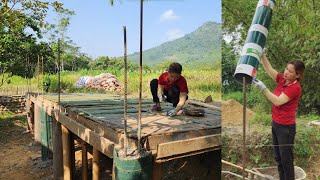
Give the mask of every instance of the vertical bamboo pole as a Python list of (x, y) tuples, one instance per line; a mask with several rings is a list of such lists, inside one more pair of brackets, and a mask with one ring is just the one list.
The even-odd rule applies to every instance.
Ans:
[(93, 157), (92, 164), (93, 162), (92, 173), (92, 180), (99, 180), (100, 178), (100, 165), (99, 160), (100, 162), (100, 155), (101, 155), (100, 151), (98, 151), (94, 146), (93, 148)]
[(44, 79), (44, 67), (43, 56), (41, 57), (42, 61), (42, 99), (44, 102), (44, 85), (43, 87)]
[(37, 91), (39, 97), (39, 81), (40, 67), (40, 57), (38, 54), (38, 60), (37, 73), (37, 84), (38, 82), (37, 86), (38, 90)]

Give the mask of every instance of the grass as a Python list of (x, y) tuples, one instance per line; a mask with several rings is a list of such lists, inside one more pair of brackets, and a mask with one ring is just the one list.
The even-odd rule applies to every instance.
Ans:
[[(182, 74), (187, 80), (189, 91), (189, 99), (195, 99), (204, 100), (207, 96), (211, 95), (214, 100), (221, 101), (221, 69), (217, 69), (209, 68), (204, 67), (203, 69), (190, 69), (184, 68)], [(111, 69), (109, 70), (83, 70), (75, 72), (66, 71), (61, 73), (61, 88), (63, 92), (85, 92), (89, 90), (86, 90), (73, 87), (79, 77), (84, 76), (94, 76), (98, 75), (102, 73), (111, 73), (117, 76), (119, 80), (123, 85), (124, 79), (124, 72), (119, 70)], [(151, 98), (151, 94), (149, 85), (151, 80), (155, 78), (158, 78), (163, 71), (158, 69), (154, 69), (150, 71), (144, 71), (142, 78), (142, 93), (143, 97)], [(128, 76), (128, 91), (129, 95), (138, 97), (139, 93), (139, 77), (140, 75), (138, 71), (128, 71), (127, 78)], [(26, 79), (16, 76), (12, 76), (10, 84), (5, 84), (2, 88), (10, 88), (18, 86), (27, 86)], [(49, 92), (58, 92), (58, 75), (44, 75), (50, 78), (51, 84), (49, 88)], [(32, 78), (31, 83), (33, 87), (37, 87), (38, 82), (37, 78)], [(42, 85), (42, 77), (41, 75), (39, 82)]]
[(13, 128), (17, 125), (22, 126), (26, 126), (27, 124), (27, 120), (25, 115), (15, 114), (11, 112), (1, 112), (0, 115), (0, 143), (6, 141), (7, 137), (11, 135), (10, 133)]

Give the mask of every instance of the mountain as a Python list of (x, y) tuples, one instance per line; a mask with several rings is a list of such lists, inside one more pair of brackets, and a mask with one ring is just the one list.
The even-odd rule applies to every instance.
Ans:
[[(156, 47), (143, 51), (143, 64), (152, 65), (160, 64), (166, 60), (178, 62), (184, 65), (190, 66), (212, 64), (216, 61), (221, 60), (221, 24), (213, 22), (206, 22), (201, 26), (193, 32), (175, 40), (164, 43)], [(128, 56), (127, 59), (139, 64), (139, 53), (137, 52), (133, 54)]]

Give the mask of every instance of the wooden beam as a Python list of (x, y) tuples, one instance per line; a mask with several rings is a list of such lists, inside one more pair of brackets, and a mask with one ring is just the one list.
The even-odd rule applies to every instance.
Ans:
[(215, 128), (217, 129), (212, 129), (190, 130), (183, 132), (176, 132), (157, 134), (151, 134), (151, 135), (147, 137), (147, 141), (146, 146), (147, 150), (156, 151), (157, 151), (158, 147), (158, 144), (165, 143), (173, 142), (174, 141), (178, 141), (182, 140), (195, 138), (205, 136), (221, 134), (221, 128)]
[(216, 135), (211, 135), (205, 136), (189, 139), (182, 140), (158, 144), (156, 159), (159, 159), (177, 155), (182, 154), (203, 150), (220, 146), (221, 144), (221, 138), (220, 134)]
[(205, 103), (192, 100), (188, 100), (187, 103), (190, 104), (200, 106), (206, 107), (214, 110), (218, 110), (221, 111), (221, 108), (220, 107)]
[(109, 157), (113, 158), (113, 153), (114, 143), (107, 139), (98, 135), (98, 134), (91, 130), (92, 129), (87, 128), (74, 120), (66, 116), (61, 113), (58, 113), (58, 121), (72, 132), (83, 140), (90, 144), (101, 152)]

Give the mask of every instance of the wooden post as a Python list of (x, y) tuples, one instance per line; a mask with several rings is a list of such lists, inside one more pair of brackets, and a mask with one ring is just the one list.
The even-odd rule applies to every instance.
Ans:
[(62, 134), (61, 123), (55, 119), (54, 120), (54, 130), (53, 149), (53, 179), (58, 180), (62, 180), (63, 178), (64, 173), (63, 170), (63, 153), (62, 138)]
[(93, 148), (93, 157), (92, 164), (93, 162), (92, 173), (92, 180), (99, 180), (100, 178), (100, 167), (99, 163), (100, 157), (100, 151), (98, 151), (94, 146)]
[(71, 168), (72, 164), (71, 162), (71, 158), (70, 153), (71, 155), (70, 143), (71, 145), (70, 138), (70, 133), (68, 129), (62, 125), (61, 124), (62, 134), (63, 154), (63, 158), (64, 176), (64, 180), (71, 180), (72, 175)]
[(39, 103), (37, 100), (34, 105), (34, 113), (35, 111), (34, 116), (35, 116), (34, 119), (34, 134), (35, 142), (37, 143), (41, 143), (41, 124), (40, 119), (41, 119)]
[(82, 180), (88, 180), (88, 164), (87, 149), (87, 143), (84, 141), (81, 142), (82, 152)]
[(161, 180), (162, 178), (161, 179), (162, 175), (162, 164), (158, 162), (154, 161), (153, 166), (152, 179), (155, 180)]

